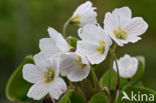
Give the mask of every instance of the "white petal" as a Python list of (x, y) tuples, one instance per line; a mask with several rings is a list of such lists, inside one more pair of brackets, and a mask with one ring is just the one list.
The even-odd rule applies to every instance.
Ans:
[(78, 41), (77, 45), (77, 49), (76, 52), (81, 55), (84, 56), (86, 56), (88, 60), (89, 60), (91, 64), (98, 64), (103, 61), (106, 57), (109, 49), (109, 46), (106, 46), (105, 49), (104, 55), (99, 52), (96, 50), (98, 47), (98, 45), (94, 43), (83, 41)]
[(59, 99), (59, 98), (67, 89), (67, 88), (66, 84), (62, 78), (56, 77), (58, 78), (55, 78), (54, 82), (51, 83), (49, 87), (49, 93), (51, 97), (55, 99)]
[(125, 43), (126, 45), (129, 41), (128, 42), (128, 38), (125, 40), (121, 40), (117, 38), (116, 37), (113, 32), (115, 30), (120, 26), (120, 27), (124, 30), (123, 28), (130, 19), (128, 19), (124, 17), (120, 16), (113, 16), (112, 14), (108, 13), (107, 13), (105, 17), (104, 23), (105, 27), (104, 25), (105, 31), (119, 46), (124, 46)]
[(50, 27), (49, 26), (48, 31), (50, 36), (53, 41), (58, 48), (63, 51), (69, 51), (68, 43), (66, 41), (61, 34), (54, 29)]
[(48, 55), (50, 56), (57, 53), (62, 52), (60, 50), (56, 45), (54, 41), (50, 38), (44, 38), (40, 40), (39, 46), (42, 52), (44, 52)]
[[(130, 9), (127, 7), (121, 7), (123, 8), (116, 9), (111, 13), (106, 13), (104, 21), (104, 28), (107, 34), (109, 34), (112, 39), (120, 46), (124, 46), (124, 44), (126, 44), (130, 42), (134, 43), (141, 39), (140, 37), (137, 37), (143, 34), (147, 29), (148, 28), (148, 24), (141, 18), (139, 17), (131, 18), (132, 14)], [(115, 37), (114, 33), (112, 32), (118, 28), (119, 27), (126, 32), (127, 32), (127, 35), (126, 40), (121, 40)]]
[(134, 36), (129, 36), (127, 37), (128, 41), (129, 41), (133, 43), (134, 43), (142, 39), (141, 37), (134, 37), (136, 36), (132, 37)]
[(35, 55), (34, 56), (34, 61), (36, 65), (37, 65), (42, 69), (44, 69), (51, 66), (51, 63), (48, 56), (46, 54), (42, 52), (39, 53)]
[(89, 62), (85, 56), (79, 55), (76, 51), (75, 53), (79, 56), (80, 56), (83, 64), (89, 64)]
[(75, 66), (75, 62), (77, 55), (74, 53), (65, 53), (67, 54), (63, 54), (61, 57), (60, 66), (60, 71), (61, 75), (66, 76), (72, 71)]
[(105, 15), (104, 24), (104, 28), (107, 34), (108, 33), (110, 35), (109, 33), (111, 33), (115, 30), (120, 26), (121, 27), (123, 27), (123, 25), (127, 24), (130, 19), (131, 18), (124, 17), (126, 16), (118, 15), (114, 15), (109, 12), (108, 11)]
[(67, 76), (69, 80), (73, 81), (74, 82), (80, 81), (87, 77), (89, 73), (90, 69), (89, 63), (88, 62), (86, 58), (85, 57), (81, 57), (81, 60), (82, 64), (86, 64), (86, 65), (83, 69), (80, 64), (77, 64), (78, 56), (76, 53), (67, 53), (63, 55), (62, 54), (62, 58), (60, 64), (60, 69), (61, 73), (63, 76)]
[(77, 8), (74, 13), (76, 14), (81, 12), (87, 8), (87, 7), (91, 7), (92, 5), (93, 4), (89, 1), (88, 1), (84, 3), (77, 7)]
[(112, 30), (114, 30), (118, 27), (118, 23), (117, 25), (115, 18), (114, 20), (114, 16), (111, 16), (113, 15), (109, 12), (108, 11), (105, 15), (104, 24), (104, 28), (107, 34), (108, 33), (112, 32)]
[(48, 87), (49, 87), (48, 83), (46, 84), (43, 82), (35, 84), (29, 89), (27, 96), (34, 99), (35, 100), (39, 100), (43, 98), (43, 97), (47, 95), (48, 91)]
[(78, 30), (79, 37), (83, 40), (95, 42), (103, 41), (105, 37), (103, 36), (105, 36), (105, 32), (104, 31), (100, 26), (101, 25), (96, 24), (98, 25), (88, 24)]
[(30, 82), (31, 83), (35, 83), (40, 81), (43, 80), (42, 72), (40, 68), (37, 66), (33, 64), (28, 64), (24, 65), (22, 72), (23, 70), (23, 77), (25, 80)]
[(117, 39), (114, 34), (113, 31), (117, 29), (120, 25), (126, 23), (124, 22), (128, 20), (124, 19), (120, 19), (123, 17), (114, 16), (109, 12), (105, 14), (104, 25), (105, 33), (106, 31), (107, 35), (109, 35), (119, 46), (123, 46), (125, 44), (123, 43), (128, 43), (128, 41), (127, 41), (123, 40), (125, 41)]
[(60, 55), (55, 55), (51, 57), (50, 58), (51, 65), (50, 68), (55, 71), (55, 77), (57, 77), (58, 76), (60, 71), (59, 67), (60, 63)]
[(113, 11), (112, 14), (115, 15), (123, 16), (130, 19), (132, 16), (131, 10), (127, 7), (121, 7), (123, 8), (118, 8)]
[(123, 45), (129, 43), (129, 39), (127, 37), (126, 40), (122, 40), (118, 39), (114, 36), (112, 36), (112, 39), (120, 46), (125, 46)]
[(59, 61), (58, 57), (59, 59), (59, 54), (54, 55), (50, 57), (45, 54), (46, 53), (41, 52), (37, 54), (34, 56), (34, 58), (35, 64), (39, 66), (42, 70), (42, 71), (46, 72), (47, 70), (47, 68), (49, 68), (55, 71), (55, 76), (58, 76), (59, 74), (59, 63), (58, 59)]
[[(131, 78), (136, 72), (138, 68), (138, 60), (136, 58), (132, 57), (130, 57), (130, 56), (126, 54), (125, 56), (120, 58), (118, 61), (119, 73), (121, 77), (127, 78)], [(114, 61), (113, 66), (114, 70), (117, 71), (115, 62)]]
[(73, 16), (71, 17), (74, 17), (78, 15), (78, 16), (80, 20), (80, 26), (83, 26), (87, 24), (96, 24), (97, 22), (96, 18), (97, 14), (94, 10), (97, 8), (93, 7), (92, 6), (92, 2), (88, 1), (84, 3), (79, 6), (74, 12)]
[(88, 65), (87, 64), (85, 68), (83, 68), (77, 67), (73, 68), (72, 72), (67, 76), (70, 81), (75, 82), (81, 81), (86, 78), (89, 74), (90, 70), (90, 66)]
[(124, 29), (127, 31), (128, 35), (136, 37), (143, 34), (145, 31), (146, 33), (147, 27), (148, 29), (148, 24), (140, 17), (136, 17), (132, 19), (127, 23), (127, 24)]

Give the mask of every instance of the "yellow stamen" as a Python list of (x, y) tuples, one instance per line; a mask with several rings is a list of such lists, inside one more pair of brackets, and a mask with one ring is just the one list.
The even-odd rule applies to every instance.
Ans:
[(79, 55), (77, 58), (76, 64), (79, 66), (80, 66), (81, 69), (84, 69), (86, 66), (87, 65), (82, 63), (82, 59)]
[(103, 56), (105, 49), (105, 47), (103, 46), (101, 46), (96, 49), (96, 50), (102, 54)]
[(116, 30), (113, 31), (113, 32), (116, 37), (117, 38), (122, 40), (126, 40), (127, 34), (127, 32), (121, 29), (120, 25)]
[(55, 71), (50, 68), (47, 68), (47, 72), (44, 73), (45, 83), (48, 83), (53, 81), (55, 76)]
[(100, 46), (96, 49), (96, 50), (102, 54), (103, 56), (105, 49), (105, 42), (103, 41), (99, 41)]
[(106, 43), (103, 41), (99, 41), (100, 46), (101, 45), (104, 45)]

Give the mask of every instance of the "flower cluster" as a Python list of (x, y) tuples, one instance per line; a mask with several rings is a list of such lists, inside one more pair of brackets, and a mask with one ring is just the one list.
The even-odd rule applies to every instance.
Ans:
[[(113, 43), (119, 46), (123, 46), (129, 42), (134, 43), (141, 39), (140, 35), (141, 35), (147, 30), (148, 26), (146, 22), (140, 17), (136, 17), (132, 18), (132, 14), (130, 9), (128, 7), (124, 7), (115, 9), (112, 13), (108, 12), (105, 14), (104, 23), (104, 27), (101, 27), (97, 22), (96, 17), (97, 15), (95, 7), (92, 7), (92, 2), (88, 1), (79, 6), (75, 11), (72, 16), (67, 23), (74, 24), (79, 26), (78, 35), (81, 38), (77, 42), (76, 48), (70, 45), (62, 35), (62, 34), (58, 32), (53, 28), (49, 27), (48, 32), (50, 37), (41, 39), (39, 43), (40, 52), (34, 56), (34, 64), (28, 64), (24, 65), (23, 70), (23, 78), (34, 85), (28, 90), (27, 96), (35, 100), (39, 100), (48, 94), (54, 99), (59, 99), (62, 94), (67, 90), (67, 86), (64, 80), (60, 76), (66, 77), (72, 82), (78, 82), (84, 80), (89, 74), (90, 70), (93, 65), (101, 63), (105, 60), (110, 49)], [(130, 78), (136, 73), (138, 66), (138, 61), (135, 57), (131, 57), (127, 54), (118, 60), (117, 61), (117, 65), (114, 60), (113, 67), (116, 72), (117, 72), (119, 68), (119, 76), (126, 78)], [(73, 49), (74, 48), (74, 52)]]

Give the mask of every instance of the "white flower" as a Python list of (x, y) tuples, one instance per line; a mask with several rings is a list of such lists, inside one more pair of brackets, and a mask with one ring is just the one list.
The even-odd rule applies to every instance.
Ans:
[(98, 64), (105, 60), (106, 57), (109, 50), (109, 48), (112, 43), (111, 39), (109, 37), (99, 25), (88, 24), (86, 25), (82, 28), (81, 27), (78, 31), (79, 36), (82, 40), (77, 42), (77, 48), (76, 52), (81, 55), (84, 56), (86, 56), (88, 60), (89, 60), (91, 64)]
[[(117, 60), (119, 71), (120, 76), (126, 78), (131, 78), (136, 72), (138, 68), (138, 61), (135, 57), (131, 57), (127, 54), (123, 57), (122, 57), (118, 60)], [(113, 64), (113, 67), (116, 72), (117, 70), (116, 65), (114, 60)]]
[(80, 56), (73, 52), (71, 52), (69, 53), (64, 54), (61, 56), (60, 67), (60, 72), (62, 76), (67, 76), (67, 77), (70, 81), (75, 82), (81, 81), (87, 77), (90, 71), (90, 66), (86, 58)]
[(97, 22), (96, 18), (97, 14), (94, 10), (97, 8), (93, 7), (92, 6), (92, 2), (88, 1), (84, 3), (79, 6), (74, 12), (72, 17), (71, 18), (71, 22), (72, 22), (79, 26), (82, 26), (86, 24), (96, 24)]
[(40, 53), (34, 56), (34, 58), (35, 64), (28, 64), (24, 65), (23, 70), (23, 78), (27, 81), (31, 83), (33, 83), (33, 85), (29, 90), (27, 94), (27, 96), (34, 99), (35, 100), (39, 100), (41, 99), (48, 94), (53, 98), (58, 100), (62, 93), (64, 93), (66, 90), (67, 89), (66, 84), (63, 79), (59, 77), (59, 70), (58, 65), (54, 60), (50, 62), (50, 60), (42, 53)]
[(126, 44), (130, 42), (134, 43), (141, 39), (142, 38), (138, 36), (142, 35), (147, 29), (148, 28), (148, 24), (143, 20), (144, 19), (140, 17), (136, 17), (132, 18), (132, 14), (130, 9), (127, 7), (121, 7), (123, 8), (115, 9), (111, 14), (110, 12), (106, 13), (104, 21), (104, 28), (105, 30), (116, 43), (120, 46), (124, 46), (124, 44)]
[(41, 50), (41, 52), (42, 52), (49, 56), (53, 56), (55, 54), (59, 54), (67, 52), (70, 50), (70, 46), (69, 45), (66, 41), (61, 34), (54, 29), (49, 27), (48, 30), (50, 37), (51, 38), (44, 38), (40, 40), (39, 46)]

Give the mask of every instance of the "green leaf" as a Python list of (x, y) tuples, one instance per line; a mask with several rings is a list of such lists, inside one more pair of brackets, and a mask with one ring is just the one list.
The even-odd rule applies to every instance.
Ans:
[(58, 102), (59, 103), (86, 103), (84, 98), (82, 97), (74, 91), (72, 90), (68, 90), (64, 95)]
[(69, 45), (75, 48), (76, 48), (78, 39), (74, 37), (70, 36), (68, 37), (66, 38), (68, 39), (66, 39)]
[[(102, 77), (100, 80), (100, 86), (101, 88), (108, 87), (109, 71), (107, 71)], [(111, 88), (109, 89), (114, 90), (115, 90), (117, 81), (117, 73), (113, 70), (112, 69), (111, 82)], [(124, 86), (128, 83), (127, 79), (123, 78), (120, 77), (120, 88), (122, 88)]]
[[(142, 87), (136, 86), (127, 86), (123, 89), (122, 89), (120, 93), (116, 103), (156, 103), (156, 92), (152, 90)], [(126, 98), (128, 99), (124, 99), (125, 95), (129, 96)]]
[(108, 101), (105, 93), (104, 92), (100, 92), (100, 93), (95, 94), (91, 99), (89, 103), (108, 103)]
[[(130, 84), (135, 85), (141, 80), (144, 74), (145, 62), (145, 61), (144, 57), (140, 56), (137, 56), (139, 57), (135, 57), (137, 58), (139, 62), (138, 69), (136, 73), (131, 79)], [(109, 75), (109, 71), (107, 71), (102, 77), (100, 80), (100, 84), (101, 88), (106, 87), (104, 86), (108, 87), (108, 81)], [(113, 70), (112, 69), (111, 82), (111, 90), (114, 90), (116, 88), (117, 78), (117, 73)], [(127, 79), (120, 77), (120, 88), (121, 88), (128, 84), (128, 83)]]
[(144, 87), (144, 85), (141, 81), (136, 84), (134, 85), (137, 86)]
[(31, 99), (27, 97), (27, 93), (32, 84), (29, 83), (23, 79), (22, 73), (23, 65), (29, 63), (33, 63), (33, 57), (31, 56), (27, 56), (24, 60), (22, 64), (17, 68), (11, 76), (9, 80), (8, 81), (6, 88), (6, 95), (9, 100), (13, 101), (17, 100), (25, 102), (31, 100)]

